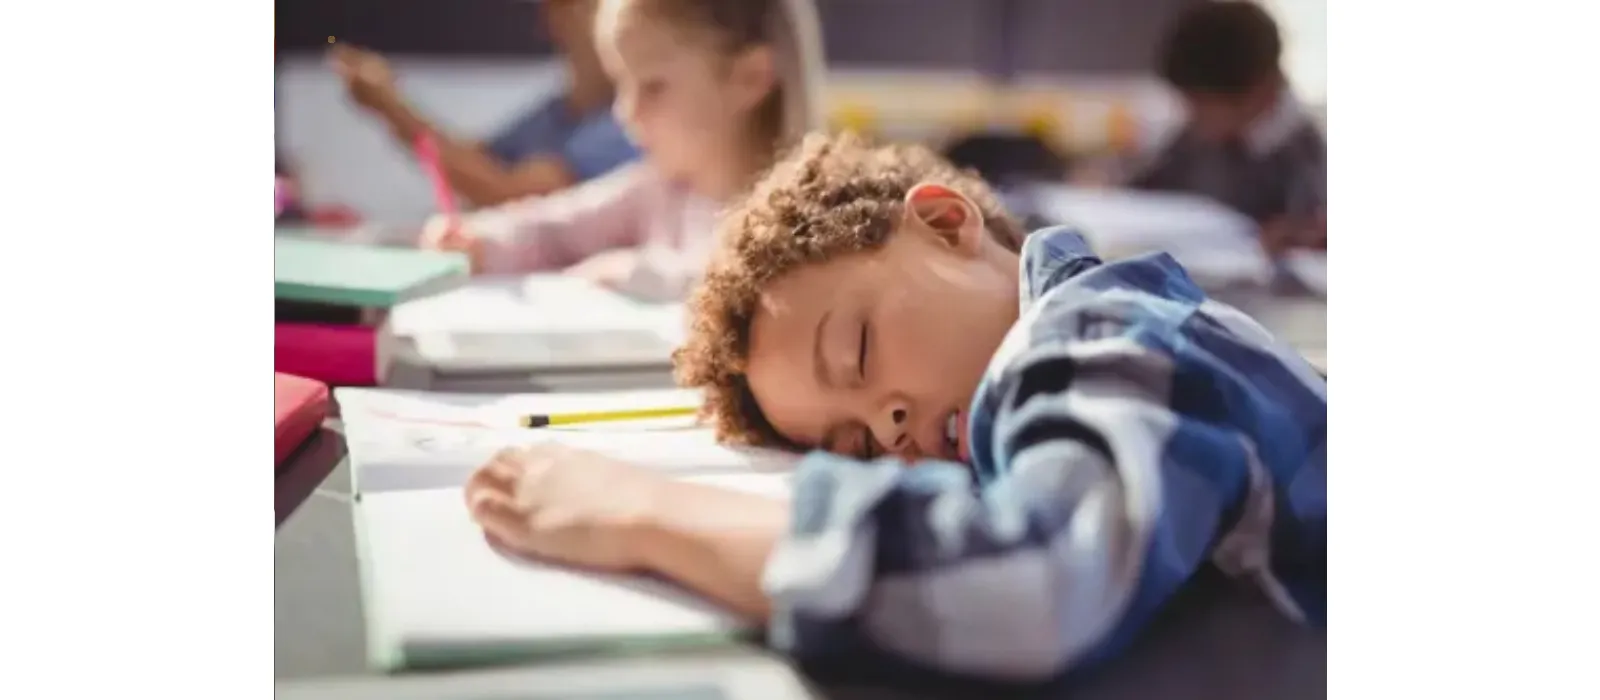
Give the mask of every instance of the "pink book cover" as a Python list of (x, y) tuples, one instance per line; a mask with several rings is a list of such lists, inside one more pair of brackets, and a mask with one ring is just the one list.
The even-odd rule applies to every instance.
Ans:
[(376, 384), (376, 330), (365, 326), (309, 323), (277, 323), (275, 330), (275, 371), (317, 380), (329, 385), (344, 386), (370, 386)]
[(289, 455), (312, 435), (327, 415), (329, 391), (326, 385), (313, 379), (275, 372), (275, 465), (281, 465)]

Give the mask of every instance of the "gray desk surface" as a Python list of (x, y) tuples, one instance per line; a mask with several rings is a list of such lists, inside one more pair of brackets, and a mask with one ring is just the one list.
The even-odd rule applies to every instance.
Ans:
[[(334, 418), (279, 476), (279, 527), (276, 538), (275, 593), (275, 670), (283, 697), (442, 697), (441, 688), (459, 686), (468, 698), (506, 697), (507, 688), (526, 690), (541, 683), (537, 668), (514, 673), (487, 671), (419, 676), (375, 676), (366, 667), (364, 631), (354, 548), (348, 466)], [(1104, 700), (1144, 698), (1251, 700), (1318, 698), (1327, 695), (1324, 635), (1293, 626), (1252, 595), (1222, 586), (1203, 590), (1184, 602), (1126, 658), (1081, 681), (1072, 690), (1071, 697)], [(1247, 297), (1227, 298), (1306, 351), (1325, 347), (1325, 306), (1319, 302), (1291, 302)], [(634, 669), (676, 668), (696, 664), (738, 664), (781, 668), (781, 662), (760, 649), (732, 649), (711, 659), (637, 658), (624, 663)], [(884, 698), (928, 696), (875, 689), (810, 686), (815, 697)], [(697, 696), (664, 689), (661, 697), (689, 699)], [(549, 669), (551, 681), (562, 671)], [(616, 695), (644, 699), (653, 695)], [(484, 688), (500, 682), (493, 693)]]

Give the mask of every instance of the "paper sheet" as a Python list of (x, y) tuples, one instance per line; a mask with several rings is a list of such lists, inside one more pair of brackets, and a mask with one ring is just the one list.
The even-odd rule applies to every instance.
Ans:
[(1325, 253), (1319, 253), (1304, 251), (1295, 251), (1286, 256), (1285, 263), (1290, 273), (1308, 288), (1320, 295), (1326, 296), (1328, 283), (1327, 257)]
[(1236, 249), (1255, 241), (1255, 225), (1245, 216), (1209, 200), (1197, 196), (1112, 189), (1084, 188), (1061, 185), (1039, 185), (1026, 192), (1048, 218), (1084, 226), (1086, 235), (1093, 235), (1109, 246), (1158, 249), (1178, 247), (1204, 249)]
[[(1050, 185), (1040, 185), (1026, 191), (1047, 218), (1080, 226), (1093, 247), (1105, 256), (1113, 258), (1159, 250), (1170, 254), (1194, 276), (1218, 283), (1264, 284), (1272, 280), (1273, 268), (1257, 243), (1257, 227), (1247, 217), (1210, 200), (1190, 195)], [(1327, 284), (1326, 254), (1300, 251), (1287, 256), (1284, 267), (1311, 290), (1325, 295)]]
[(529, 562), (494, 550), (470, 518), (459, 490), (435, 490), (375, 494), (365, 497), (357, 507), (362, 522), (369, 579), (366, 590), (369, 621), (380, 633), (376, 643), (420, 653), (457, 646), (505, 645), (526, 648), (547, 644), (561, 650), (588, 645), (692, 636), (730, 634), (743, 628), (736, 618), (666, 582), (588, 573)]
[(668, 364), (673, 347), (682, 339), (686, 322), (682, 305), (640, 303), (577, 278), (542, 274), (527, 276), (484, 276), (448, 292), (401, 304), (391, 311), (385, 331), (398, 337), (412, 340), (423, 359), (441, 367), (541, 367), (579, 364), (601, 366), (608, 364)]
[(526, 429), (515, 427), (518, 417), (529, 414), (697, 406), (700, 397), (696, 391), (666, 390), (564, 394), (476, 395), (342, 388), (335, 391), (344, 423), (354, 487), (358, 493), (459, 487), (501, 448), (554, 442), (679, 475), (757, 475), (788, 472), (797, 456), (781, 452), (716, 445), (709, 430), (696, 425), (693, 416), (635, 421), (600, 422), (556, 428)]

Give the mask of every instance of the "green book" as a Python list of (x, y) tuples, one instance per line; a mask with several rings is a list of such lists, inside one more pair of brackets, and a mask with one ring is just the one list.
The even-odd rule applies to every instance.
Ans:
[(460, 284), (469, 277), (468, 259), (462, 254), (314, 239), (279, 233), (275, 238), (275, 297), (282, 300), (367, 308), (389, 308), (402, 301), (435, 293)]

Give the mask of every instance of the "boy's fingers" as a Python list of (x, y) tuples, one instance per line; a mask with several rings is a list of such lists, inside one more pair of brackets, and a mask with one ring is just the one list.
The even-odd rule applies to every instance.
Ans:
[(469, 502), (478, 497), (480, 493), (497, 493), (508, 496), (513, 493), (517, 479), (516, 473), (512, 470), (498, 467), (498, 462), (493, 462), (480, 468), (470, 477), (464, 489), (464, 495)]
[(501, 466), (497, 461), (479, 469), (469, 480), (467, 487), (469, 498), (474, 497), (476, 491), (491, 491), (506, 494), (511, 493), (515, 486), (516, 474), (514, 470)]
[(469, 502), (469, 510), (473, 518), (485, 532), (499, 540), (515, 545), (521, 540), (526, 529), (525, 518), (511, 503), (509, 498), (503, 494), (491, 491), (480, 491)]
[(491, 548), (504, 555), (523, 557), (528, 556), (517, 547), (485, 529), (484, 533), (485, 541)]

